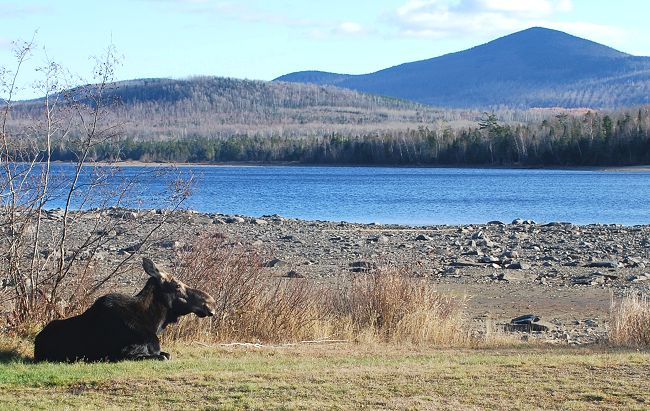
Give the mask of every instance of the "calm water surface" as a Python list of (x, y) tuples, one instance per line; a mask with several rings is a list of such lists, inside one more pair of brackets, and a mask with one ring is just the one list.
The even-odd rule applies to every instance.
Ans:
[[(175, 173), (185, 176), (192, 174), (196, 180), (192, 196), (186, 204), (197, 211), (258, 216), (272, 214), (305, 219), (362, 222), (396, 223), (416, 225), (470, 223), (482, 223), (492, 220), (509, 222), (515, 218), (533, 219), (538, 222), (565, 221), (582, 224), (593, 223), (650, 224), (650, 173), (554, 170), (426, 168), (352, 167), (221, 167), (189, 166), (175, 169)], [(153, 172), (151, 167), (123, 167), (120, 176), (110, 180), (116, 183), (123, 178), (139, 175), (139, 202), (133, 205), (145, 208), (163, 207), (161, 194), (173, 178)], [(71, 166), (58, 164), (55, 173), (66, 174), (72, 170)], [(60, 206), (60, 200), (53, 200), (50, 206)]]

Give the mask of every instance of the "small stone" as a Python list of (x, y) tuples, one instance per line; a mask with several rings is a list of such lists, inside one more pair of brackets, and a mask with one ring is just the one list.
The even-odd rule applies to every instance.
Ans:
[(225, 223), (229, 224), (238, 223), (244, 223), (245, 221), (245, 219), (241, 217), (234, 216), (232, 217), (228, 217), (225, 219)]
[(640, 282), (650, 281), (650, 274), (644, 273), (643, 274), (635, 275), (632, 276), (628, 278), (628, 281), (635, 283)]
[(380, 243), (385, 244), (383, 243), (388, 243), (389, 240), (387, 236), (381, 235), (380, 236), (374, 237), (368, 239), (368, 242), (373, 243)]
[(287, 264), (285, 261), (275, 258), (263, 264), (264, 267), (273, 268), (279, 267), (283, 267), (287, 265)]
[(424, 234), (419, 234), (415, 239), (415, 240), (420, 241), (429, 241), (433, 239), (429, 236)]
[(527, 274), (523, 272), (510, 270), (500, 274), (497, 278), (504, 281), (513, 282), (519, 282), (528, 280), (529, 278)]
[(483, 265), (472, 261), (462, 260), (457, 260), (453, 262), (452, 261), (451, 266), (458, 267), (480, 267)]
[(349, 264), (349, 268), (351, 272), (368, 272), (377, 267), (374, 263), (366, 261), (356, 261)]
[(595, 261), (589, 263), (585, 265), (585, 267), (598, 268), (614, 268), (614, 269), (618, 268), (618, 262), (614, 261)]
[(512, 263), (507, 265), (506, 267), (507, 269), (524, 270), (530, 269), (531, 267), (530, 265), (522, 262), (514, 262)]
[(289, 271), (286, 275), (287, 278), (305, 278), (305, 276), (297, 272), (292, 270), (293, 271)]
[(484, 256), (480, 258), (479, 257), (479, 262), (484, 263), (499, 263), (500, 261), (500, 259), (496, 257), (490, 256)]
[(502, 257), (511, 258), (511, 259), (520, 257), (518, 252), (513, 250), (514, 251), (504, 251), (506, 252), (502, 253)]

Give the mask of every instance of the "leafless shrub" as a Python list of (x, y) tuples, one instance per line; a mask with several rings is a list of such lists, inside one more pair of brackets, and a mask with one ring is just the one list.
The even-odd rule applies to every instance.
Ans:
[(179, 263), (176, 275), (187, 283), (199, 286), (214, 297), (217, 302), (217, 312), (210, 322), (187, 318), (174, 332), (171, 338), (196, 338), (203, 336), (220, 341), (244, 340), (249, 341), (289, 341), (311, 337), (310, 331), (315, 325), (319, 313), (313, 287), (307, 281), (275, 278), (271, 277), (263, 271), (260, 255), (237, 244), (228, 243), (222, 235), (213, 233), (201, 236), (190, 248), (179, 255)]
[(640, 295), (631, 293), (626, 295), (619, 301), (613, 301), (610, 310), (610, 320), (608, 336), (611, 344), (618, 346), (623, 346), (645, 348), (650, 347), (650, 300), (647, 295)]
[[(71, 88), (67, 80), (67, 74), (58, 64), (48, 61), (38, 70), (44, 78), (35, 88), (45, 96), (33, 106), (33, 120), (16, 127), (7, 126), (16, 108), (13, 101), (21, 68), (35, 48), (33, 40), (16, 46), (15, 56), (17, 64), (14, 70), (0, 69), (0, 180), (0, 319), (13, 328), (28, 327), (33, 323), (71, 314), (83, 309), (93, 300), (96, 293), (110, 280), (127, 269), (135, 253), (128, 254), (107, 272), (95, 272), (96, 253), (108, 240), (107, 233), (114, 221), (99, 218), (100, 212), (96, 211), (90, 220), (80, 209), (118, 207), (133, 201), (133, 184), (139, 176), (124, 178), (121, 183), (115, 182), (120, 170), (110, 165), (95, 166), (89, 163), (94, 147), (118, 139), (121, 126), (113, 122), (109, 107), (115, 103), (107, 94), (117, 63), (114, 49), (109, 47), (103, 57), (96, 60), (92, 85)], [(51, 159), (53, 151), (64, 142), (75, 149), (66, 173), (55, 172)], [(192, 181), (184, 181), (169, 188), (168, 204), (173, 209), (179, 207), (188, 195), (187, 185)], [(144, 249), (159, 226), (164, 222), (164, 217), (158, 225), (137, 233), (138, 249)], [(88, 226), (90, 234), (82, 238), (71, 238), (73, 229), (80, 224)], [(61, 208), (52, 219), (53, 203)], [(135, 231), (140, 228), (137, 221), (132, 226)]]

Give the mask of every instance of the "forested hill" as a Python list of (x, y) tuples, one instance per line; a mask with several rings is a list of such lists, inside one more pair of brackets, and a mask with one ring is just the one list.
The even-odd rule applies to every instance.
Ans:
[(360, 91), (411, 100), (439, 107), (486, 107), (505, 106), (519, 108), (542, 107), (563, 107), (616, 108), (650, 103), (650, 57), (636, 57), (597, 43), (554, 30), (536, 27), (509, 35), (467, 50), (430, 59), (403, 64), (365, 75), (348, 75), (313, 71), (297, 72), (278, 77), (279, 81), (335, 85)]
[[(228, 137), (234, 135), (287, 136), (285, 137), (320, 135), (328, 133), (359, 134), (388, 131), (433, 121), (438, 114), (434, 109), (417, 103), (388, 97), (383, 97), (325, 85), (256, 81), (217, 77), (199, 77), (184, 80), (166, 79), (142, 79), (110, 83), (103, 97), (105, 103), (110, 103), (110, 111), (116, 123), (123, 125), (125, 134), (137, 139), (161, 139), (195, 137)], [(19, 103), (14, 109), (13, 118), (18, 121), (39, 117), (43, 107), (42, 99)], [(95, 84), (67, 91), (65, 94), (83, 100), (84, 93), (93, 92)]]

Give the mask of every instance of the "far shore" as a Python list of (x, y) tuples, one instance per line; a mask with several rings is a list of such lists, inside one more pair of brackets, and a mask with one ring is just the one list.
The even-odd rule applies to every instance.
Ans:
[[(376, 167), (395, 168), (439, 168), (443, 169), (452, 168), (475, 169), (531, 170), (566, 170), (583, 171), (606, 172), (650, 172), (650, 165), (618, 166), (519, 166), (515, 165), (509, 166), (471, 165), (424, 165), (420, 164), (408, 165), (382, 164), (336, 164), (285, 162), (230, 162), (208, 163), (191, 163), (157, 162), (129, 161), (107, 162), (101, 161), (99, 162), (87, 162), (85, 166), (108, 166), (131, 167), (334, 167), (355, 167), (372, 168)], [(65, 162), (54, 162), (58, 164), (65, 164)]]

